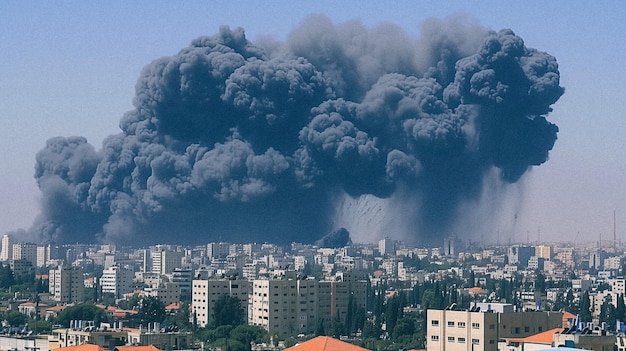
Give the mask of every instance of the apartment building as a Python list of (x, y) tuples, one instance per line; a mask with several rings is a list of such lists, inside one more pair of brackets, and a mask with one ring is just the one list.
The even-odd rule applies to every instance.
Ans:
[(498, 314), (466, 311), (440, 310), (427, 310), (427, 326), (426, 351), (496, 351), (498, 348)]
[(199, 327), (204, 327), (213, 323), (215, 319), (214, 314), (215, 304), (220, 297), (225, 296), (235, 297), (239, 298), (246, 314), (247, 313), (248, 299), (250, 283), (246, 280), (212, 279), (208, 280), (193, 280), (192, 285), (192, 297), (191, 302), (192, 310), (192, 314), (195, 318)]
[(151, 252), (152, 268), (152, 272), (163, 275), (172, 273), (176, 268), (182, 268), (182, 260), (184, 256), (184, 252), (180, 251), (170, 250), (170, 249), (158, 246), (156, 251)]
[(54, 300), (63, 303), (80, 303), (84, 301), (84, 277), (82, 268), (78, 266), (61, 266), (49, 270), (49, 293)]
[(37, 245), (33, 243), (18, 242), (12, 245), (12, 260), (23, 260), (31, 262), (33, 267), (37, 265)]
[(563, 328), (563, 312), (506, 312), (502, 313), (494, 312), (483, 312), (472, 309), (468, 310), (427, 310), (427, 351), (494, 351), (498, 349), (498, 340), (506, 338), (518, 338), (525, 337), (555, 328)]
[(256, 279), (252, 281), (252, 289), (248, 306), (248, 324), (264, 327), (272, 335), (277, 335), (281, 337), (299, 334), (309, 334), (314, 332), (317, 325), (318, 314), (322, 312), (318, 308), (318, 281), (296, 279), (295, 274), (291, 275), (288, 271), (284, 279)]
[(4, 234), (2, 238), (1, 242), (0, 261), (8, 261), (12, 259), (13, 248), (12, 247), (14, 241), (13, 236), (8, 234)]
[(133, 291), (133, 285), (134, 273), (132, 268), (126, 266), (114, 265), (105, 269), (104, 268), (100, 283), (103, 293), (112, 293), (117, 298), (122, 298), (124, 294), (129, 293)]

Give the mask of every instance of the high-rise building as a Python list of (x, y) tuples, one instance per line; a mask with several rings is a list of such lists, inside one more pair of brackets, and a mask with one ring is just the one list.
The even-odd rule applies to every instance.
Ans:
[(84, 278), (82, 268), (77, 266), (61, 266), (49, 270), (49, 291), (54, 300), (63, 303), (80, 303), (84, 301)]
[(157, 247), (157, 250), (150, 253), (152, 261), (152, 272), (163, 275), (172, 273), (175, 268), (181, 268), (182, 264), (182, 259), (184, 256), (184, 252), (170, 249), (162, 247)]
[(36, 256), (36, 265), (38, 268), (45, 267), (47, 263), (50, 258), (50, 245), (38, 245), (36, 251), (37, 249)]
[(133, 283), (134, 273), (132, 268), (126, 266), (114, 265), (106, 269), (104, 269), (100, 281), (101, 288), (103, 293), (112, 293), (116, 298), (120, 298), (125, 294), (133, 292)]
[(2, 238), (1, 245), (0, 257), (0, 261), (8, 261), (12, 259), (13, 248), (12, 247), (13, 243), (13, 239), (12, 235), (8, 234), (4, 234)]
[(193, 280), (192, 285), (192, 314), (195, 318), (199, 327), (204, 327), (213, 323), (215, 319), (214, 312), (216, 303), (220, 297), (224, 296), (235, 297), (239, 299), (245, 316), (247, 312), (250, 287), (250, 282), (246, 280), (213, 279), (209, 280)]

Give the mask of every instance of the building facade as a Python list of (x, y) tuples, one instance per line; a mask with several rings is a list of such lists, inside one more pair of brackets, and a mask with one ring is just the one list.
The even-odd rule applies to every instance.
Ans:
[(212, 324), (215, 320), (214, 310), (216, 303), (221, 296), (226, 296), (239, 298), (241, 305), (244, 310), (244, 315), (247, 315), (248, 297), (250, 288), (250, 282), (246, 280), (211, 279), (209, 280), (193, 280), (192, 285), (192, 297), (191, 301), (192, 313), (192, 318), (195, 318), (196, 322), (199, 327), (205, 327)]
[(61, 266), (49, 270), (49, 291), (52, 298), (56, 301), (63, 303), (80, 303), (84, 301), (84, 277), (82, 268), (78, 266)]

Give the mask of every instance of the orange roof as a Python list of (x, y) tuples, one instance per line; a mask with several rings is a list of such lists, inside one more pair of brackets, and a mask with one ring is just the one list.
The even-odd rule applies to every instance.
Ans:
[(302, 343), (286, 349), (284, 350), (295, 351), (369, 351), (369, 350), (355, 345), (326, 336), (319, 336), (317, 337)]
[(480, 293), (484, 292), (483, 291), (481, 287), (472, 287), (468, 289), (468, 292), (471, 293), (475, 294)]
[(62, 311), (67, 307), (63, 305), (56, 305), (58, 306), (53, 306), (46, 309), (46, 311)]
[(564, 328), (554, 328), (547, 331), (531, 335), (527, 337), (523, 338), (507, 338), (507, 340), (511, 342), (532, 343), (547, 344), (551, 345), (553, 341), (553, 335), (562, 331)]
[(172, 303), (165, 307), (166, 310), (176, 310), (181, 308), (179, 307), (181, 307), (179, 303)]
[(82, 344), (82, 345), (63, 347), (61, 347), (54, 350), (56, 351), (107, 351), (101, 346), (100, 346), (92, 344)]
[(118, 346), (114, 348), (114, 351), (162, 351), (153, 345), (148, 345), (146, 346)]

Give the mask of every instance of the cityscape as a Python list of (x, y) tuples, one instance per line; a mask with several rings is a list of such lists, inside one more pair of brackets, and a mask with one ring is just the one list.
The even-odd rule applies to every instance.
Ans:
[[(598, 350), (616, 347), (623, 340), (626, 284), (624, 247), (621, 242), (559, 243), (514, 243), (481, 247), (455, 238), (444, 239), (439, 247), (416, 247), (387, 238), (373, 244), (354, 244), (349, 237), (339, 236), (318, 245), (295, 243), (285, 246), (273, 244), (214, 242), (192, 247), (165, 244), (141, 248), (128, 248), (97, 244), (47, 245), (22, 242), (7, 234), (2, 237), (0, 256), (4, 266), (0, 280), (1, 287), (9, 290), (0, 303), (5, 318), (4, 333), (18, 335), (22, 343), (32, 342), (50, 350), (60, 347), (94, 344), (110, 349), (125, 345), (152, 345), (163, 350), (212, 347), (248, 350), (280, 350), (317, 337), (326, 336), (368, 349), (387, 349), (466, 350), (469, 343), (474, 350), (520, 350), (530, 347), (561, 345)], [(250, 329), (243, 345), (239, 334), (244, 326)], [(534, 335), (549, 333), (539, 342)]]
[(418, 1), (368, 2), (319, 0), (311, 3), (238, 1), (132, 2), (113, 4), (90, 2), (8, 2), (0, 4), (0, 117), (0, 343), (0, 351), (568, 351), (626, 351), (626, 212), (624, 112), (626, 5), (609, 1), (593, 7), (581, 2), (464, 2)]

